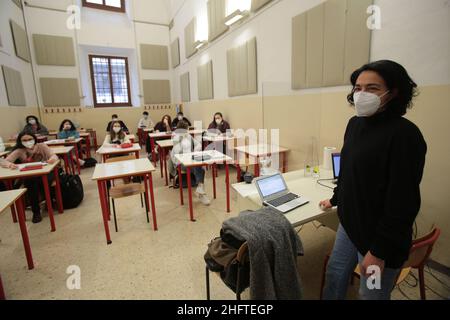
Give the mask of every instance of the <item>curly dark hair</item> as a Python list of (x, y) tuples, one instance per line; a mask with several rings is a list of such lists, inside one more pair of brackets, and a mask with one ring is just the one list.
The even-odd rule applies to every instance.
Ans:
[(364, 71), (371, 71), (375, 72), (384, 79), (387, 87), (391, 92), (396, 91), (397, 95), (392, 100), (388, 102), (386, 110), (394, 114), (402, 116), (406, 114), (407, 110), (412, 108), (413, 104), (413, 100), (418, 94), (417, 84), (413, 80), (403, 66), (396, 62), (388, 60), (380, 60), (363, 65), (362, 67), (353, 72), (350, 79), (353, 86), (352, 92), (348, 95), (347, 99), (350, 104), (354, 106), (354, 101), (353, 97), (356, 84), (358, 78)]

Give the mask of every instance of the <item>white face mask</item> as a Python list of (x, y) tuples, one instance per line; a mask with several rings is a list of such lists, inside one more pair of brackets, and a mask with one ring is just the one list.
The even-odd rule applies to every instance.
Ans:
[(221, 119), (217, 119), (215, 120), (217, 125), (221, 125), (222, 124), (222, 120)]
[(71, 126), (64, 126), (64, 130), (69, 131), (71, 128)]
[(36, 120), (32, 119), (30, 119), (28, 123), (31, 125), (35, 125), (36, 124)]
[(113, 130), (115, 133), (119, 133), (122, 129), (123, 128), (118, 127), (114, 127)]
[(24, 147), (28, 149), (32, 149), (35, 145), (35, 141), (33, 140), (25, 142), (22, 143)]
[(178, 120), (181, 121), (184, 119), (183, 116), (178, 116)]
[(354, 94), (354, 100), (356, 112), (358, 117), (369, 117), (373, 115), (382, 107), (381, 102), (381, 98), (390, 92), (388, 91), (381, 96), (371, 93), (362, 91)]

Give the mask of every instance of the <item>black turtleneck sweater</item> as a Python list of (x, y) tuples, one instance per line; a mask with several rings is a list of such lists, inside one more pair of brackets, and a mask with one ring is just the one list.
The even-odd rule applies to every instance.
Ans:
[(404, 118), (385, 111), (367, 118), (354, 117), (349, 121), (344, 138), (344, 144), (341, 154), (341, 163), (340, 174), (331, 203), (338, 206), (338, 213), (341, 224), (351, 240), (363, 256), (369, 251), (375, 256), (385, 261), (386, 267), (391, 268), (400, 268), (408, 257), (412, 239), (412, 227), (421, 206), (420, 183), (422, 178), (427, 146), (419, 129), (411, 122)]

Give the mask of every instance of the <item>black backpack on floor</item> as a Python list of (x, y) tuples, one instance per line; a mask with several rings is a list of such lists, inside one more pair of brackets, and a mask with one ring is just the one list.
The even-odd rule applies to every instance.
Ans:
[(82, 182), (78, 175), (68, 175), (60, 172), (59, 176), (64, 209), (72, 209), (78, 207), (82, 201), (84, 197), (84, 192)]
[(86, 168), (95, 167), (97, 163), (97, 160), (93, 158), (87, 158), (83, 160), (85, 161), (85, 163), (83, 167)]
[[(198, 182), (196, 180), (195, 176), (191, 171), (191, 184), (192, 188), (194, 188), (198, 186)], [(187, 178), (186, 173), (182, 173), (183, 187), (182, 185), (183, 189), (187, 189), (188, 188), (187, 183)], [(177, 173), (176, 176), (174, 178), (174, 188), (177, 189), (179, 188), (179, 178)]]

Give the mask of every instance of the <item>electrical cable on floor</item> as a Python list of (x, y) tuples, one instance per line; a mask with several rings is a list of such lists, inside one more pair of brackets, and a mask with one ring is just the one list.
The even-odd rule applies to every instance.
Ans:
[(321, 179), (317, 180), (317, 183), (322, 186), (330, 189), (334, 190), (334, 187), (331, 187), (322, 183), (322, 181), (332, 181), (335, 179)]
[(401, 289), (401, 285), (400, 284), (398, 285), (397, 286), (398, 291), (407, 299), (410, 300), (412, 299)]
[(427, 263), (428, 270), (424, 269), (424, 271), (431, 275), (434, 279), (440, 283), (445, 287), (446, 287), (447, 290), (450, 290), (450, 286), (440, 279), (434, 274), (433, 274), (429, 265)]
[[(418, 282), (419, 282), (417, 277), (410, 271), (410, 272), (407, 277), (406, 277), (404, 281), (405, 281), (405, 282), (409, 287), (414, 288), (418, 286)], [(413, 285), (409, 283), (407, 279), (410, 275), (415, 281), (415, 283)]]

